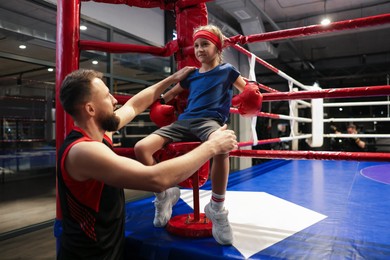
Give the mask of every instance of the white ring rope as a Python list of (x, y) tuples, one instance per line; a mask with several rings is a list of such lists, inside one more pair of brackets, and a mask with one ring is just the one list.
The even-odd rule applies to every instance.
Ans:
[(390, 118), (386, 117), (387, 118), (378, 118), (372, 117), (374, 118), (332, 118), (324, 119), (324, 122), (352, 122), (350, 121), (359, 122), (374, 122), (379, 121), (381, 122), (390, 121)]
[(373, 102), (348, 102), (330, 103), (324, 103), (324, 107), (338, 107), (342, 106), (346, 107), (355, 106), (375, 106), (386, 105), (390, 105), (390, 101), (375, 101)]
[(292, 136), (286, 137), (280, 137), (280, 142), (283, 142), (296, 140), (303, 139), (307, 139), (312, 137), (312, 134), (301, 134), (299, 135)]
[(302, 135), (297, 135), (293, 137), (283, 137), (267, 139), (260, 140), (255, 144), (254, 145), (252, 141), (246, 142), (239, 142), (238, 145), (240, 147), (244, 147), (249, 146), (266, 144), (275, 143), (292, 141), (300, 139), (307, 139), (312, 137), (312, 134), (300, 134)]
[(293, 120), (297, 122), (304, 122), (311, 123), (312, 121), (313, 120), (309, 118), (297, 117), (293, 116), (281, 115), (277, 115), (280, 117), (277, 119), (287, 120), (291, 120), (289, 121)]
[(232, 47), (233, 47), (240, 52), (245, 54), (247, 55), (249, 54), (257, 60), (260, 64), (269, 69), (272, 67), (271, 71), (275, 72), (275, 73), (288, 81), (291, 81), (296, 85), (306, 90), (310, 90), (311, 86), (307, 86), (296, 80), (282, 71), (273, 67), (273, 66), (264, 60), (260, 58), (254, 54), (250, 52), (241, 46), (237, 44), (232, 45)]
[(298, 104), (302, 105), (302, 107), (298, 107), (298, 108), (311, 107), (311, 103), (303, 100), (297, 100)]
[[(256, 64), (256, 56), (252, 53), (250, 60), (249, 80), (253, 81), (257, 81), (256, 78), (255, 68)], [(251, 116), (251, 128), (253, 144), (254, 145), (258, 143), (258, 140), (256, 128), (257, 120), (257, 116), (253, 116), (252, 118)]]
[(335, 138), (389, 138), (390, 136), (390, 134), (324, 134), (324, 137)]
[[(295, 137), (298, 132), (298, 123), (295, 118), (298, 114), (298, 110), (297, 106), (298, 104), (296, 100), (289, 100), (289, 113), (291, 118), (289, 122), (290, 122), (290, 137)], [(298, 148), (298, 143), (297, 139), (293, 140), (292, 141), (292, 148), (293, 150), (297, 150)], [(291, 81), (288, 82), (290, 92), (297, 91), (297, 90), (295, 87), (294, 89), (293, 82)]]
[(300, 87), (305, 90), (311, 90), (311, 86), (308, 86), (301, 83), (288, 75), (282, 71), (279, 70), (277, 73), (277, 74), (288, 81), (290, 81), (294, 83), (296, 85)]

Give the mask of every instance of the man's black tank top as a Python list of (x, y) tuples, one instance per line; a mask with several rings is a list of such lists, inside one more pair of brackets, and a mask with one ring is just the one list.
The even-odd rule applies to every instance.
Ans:
[[(123, 189), (113, 187), (92, 179), (81, 182), (72, 179), (66, 171), (64, 166), (64, 162), (70, 148), (75, 144), (79, 142), (90, 141), (95, 141), (88, 137), (82, 129), (75, 127), (67, 137), (58, 152), (57, 163), (57, 168), (58, 194), (60, 206), (62, 213), (62, 221), (63, 231), (61, 239), (61, 246), (58, 253), (58, 259), (123, 259), (124, 255), (124, 204), (125, 202)], [(106, 136), (101, 142), (112, 148), (111, 140)]]

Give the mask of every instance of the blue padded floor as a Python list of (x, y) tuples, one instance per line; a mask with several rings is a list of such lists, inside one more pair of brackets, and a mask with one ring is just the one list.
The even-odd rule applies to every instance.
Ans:
[[(382, 179), (387, 179), (390, 174), (390, 163), (382, 163), (347, 161), (289, 160), (273, 160), (230, 174), (226, 204), (229, 212), (229, 219), (238, 238), (238, 242), (232, 246), (221, 246), (212, 238), (189, 238), (177, 236), (169, 233), (163, 228), (154, 228), (152, 223), (154, 215), (153, 197), (126, 204), (126, 248), (129, 256), (140, 259), (313, 259), (390, 259), (390, 185), (385, 182), (377, 181), (362, 174), (365, 169), (378, 169), (377, 175), (388, 176)], [(193, 212), (191, 202), (183, 196), (173, 209), (173, 216)], [(210, 198), (207, 192), (212, 188), (208, 181), (201, 189), (201, 209), (203, 213), (203, 204)], [(192, 190), (183, 190), (181, 194), (192, 194)]]

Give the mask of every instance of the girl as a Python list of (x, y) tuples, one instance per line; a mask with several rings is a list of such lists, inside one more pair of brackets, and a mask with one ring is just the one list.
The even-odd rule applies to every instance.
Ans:
[[(240, 92), (244, 90), (246, 82), (237, 70), (230, 64), (222, 62), (222, 52), (224, 37), (218, 26), (208, 25), (195, 28), (193, 36), (195, 55), (201, 66), (165, 94), (162, 98), (164, 102), (168, 102), (185, 89), (189, 91), (187, 108), (179, 116), (177, 121), (154, 132), (138, 142), (135, 146), (135, 153), (138, 160), (147, 165), (154, 164), (153, 154), (169, 142), (199, 141), (205, 141), (213, 137), (213, 132), (225, 124), (229, 116), (234, 85)], [(224, 207), (224, 203), (229, 171), (229, 154), (213, 156), (211, 171), (212, 193), (210, 203), (205, 206), (205, 214), (213, 222), (212, 229), (213, 236), (220, 245), (231, 245), (233, 241), (232, 230), (228, 220), (228, 212)], [(156, 210), (154, 224), (157, 228), (165, 226), (171, 217), (172, 207), (178, 200), (180, 196), (180, 190), (174, 187), (156, 195), (155, 206)]]

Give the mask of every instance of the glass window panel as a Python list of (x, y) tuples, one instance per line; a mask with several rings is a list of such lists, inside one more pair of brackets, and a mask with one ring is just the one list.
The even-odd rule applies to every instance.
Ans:
[(103, 73), (107, 73), (108, 63), (108, 57), (107, 53), (103, 52), (95, 51), (81, 51), (80, 56), (80, 60), (79, 67), (82, 68), (89, 69), (93, 69), (99, 71)]
[(108, 35), (109, 29), (91, 22), (87, 20), (83, 19), (80, 22), (80, 26), (85, 26), (87, 30), (80, 30), (80, 39), (83, 40), (105, 41), (104, 42), (108, 41)]
[(156, 57), (152, 55), (147, 54), (131, 53), (125, 54), (113, 54), (113, 71), (114, 77), (116, 76), (129, 78), (128, 89), (124, 89), (124, 85), (121, 90), (128, 93), (132, 93), (134, 89), (138, 89), (140, 85), (150, 85), (155, 83), (170, 75), (171, 68), (170, 65), (170, 57)]
[(142, 41), (134, 37), (130, 37), (129, 35), (125, 35), (125, 34), (114, 31), (113, 36), (113, 37), (112, 41), (114, 42), (130, 44), (141, 45), (145, 44), (145, 41)]

